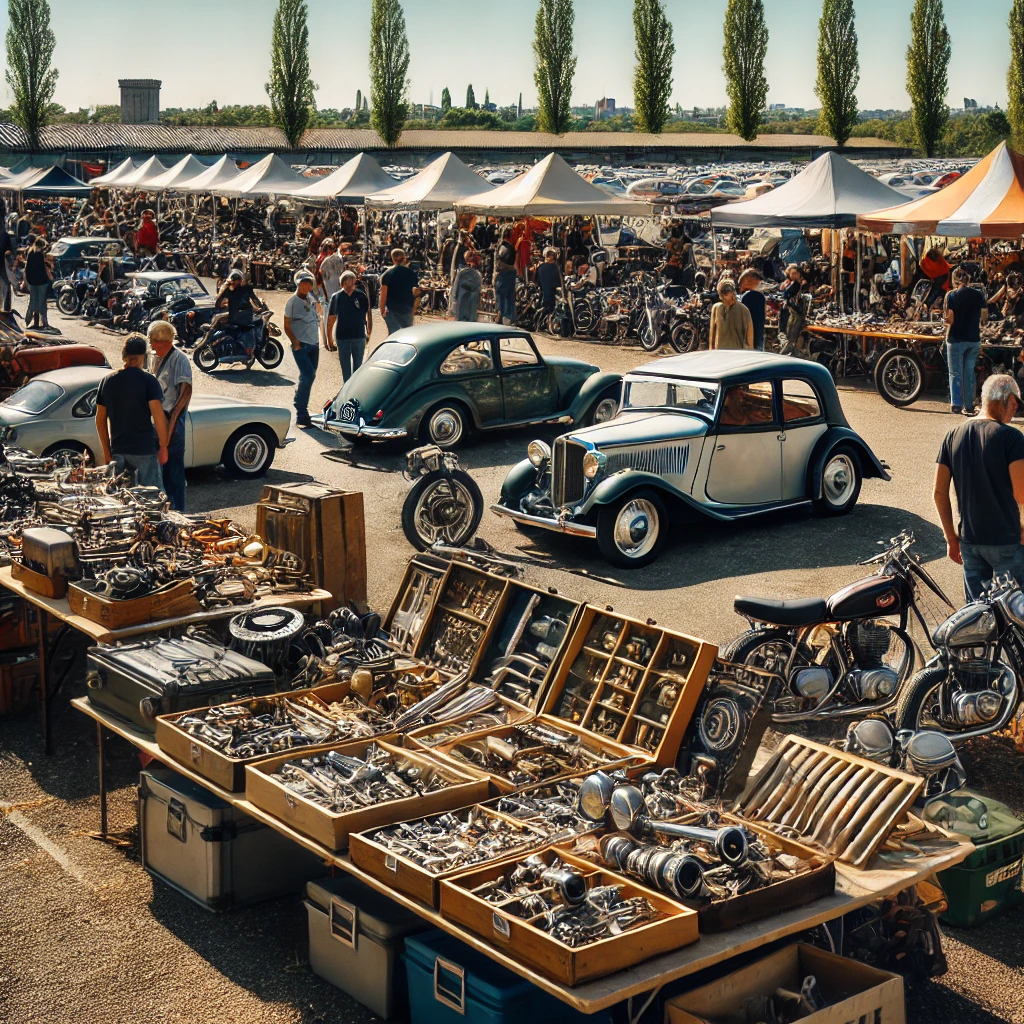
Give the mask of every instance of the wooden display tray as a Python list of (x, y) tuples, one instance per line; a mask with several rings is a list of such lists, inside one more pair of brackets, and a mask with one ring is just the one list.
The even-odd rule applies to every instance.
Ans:
[[(446, 743), (452, 743), (487, 730), (473, 724), (483, 716), (496, 714), (494, 709), (486, 711), (471, 713), (445, 723), (437, 723), (416, 728), (403, 735), (403, 745), (410, 748), (428, 751), (434, 751)], [(511, 726), (530, 721), (536, 717), (533, 712), (509, 699), (498, 695), (502, 713), (506, 719), (505, 724)], [(451, 727), (456, 727), (461, 725), (465, 727), (461, 732), (448, 736), (443, 734)]]
[[(245, 769), (247, 765), (280, 756), (276, 753), (263, 754), (248, 758), (231, 758), (191, 735), (176, 724), (180, 718), (201, 713), (209, 708), (202, 708), (156, 717), (155, 739), (162, 752), (224, 789), (233, 792), (243, 792), (246, 787)], [(215, 706), (245, 706), (254, 703), (301, 696), (309, 697), (326, 705), (349, 694), (349, 684), (345, 682), (263, 697), (231, 702)], [(346, 741), (335, 739), (323, 744), (290, 748), (290, 757), (301, 756), (305, 753), (330, 749)], [(391, 734), (383, 734), (376, 739), (390, 738)]]
[(403, 633), (396, 643), (397, 649), (406, 654), (414, 650), (440, 590), (440, 583), (446, 571), (446, 565), (435, 565), (426, 555), (416, 555), (409, 560), (401, 583), (382, 625), (385, 631), (392, 633), (397, 615), (410, 612), (414, 586), (421, 585), (424, 592), (417, 608), (418, 625), (411, 629), (407, 625), (403, 627)]
[(438, 773), (454, 784), (445, 789), (419, 796), (379, 803), (351, 812), (334, 812), (286, 788), (274, 773), (286, 762), (300, 759), (307, 753), (302, 750), (292, 751), (246, 766), (246, 800), (335, 852), (347, 848), (350, 833), (388, 824), (417, 813), (426, 815), (443, 812), (477, 802), (487, 796), (488, 780), (477, 773), (456, 771), (425, 754), (374, 740), (358, 740), (326, 748), (360, 758), (372, 744), (395, 758)]
[(134, 599), (121, 600), (87, 590), (74, 583), (68, 587), (67, 595), (71, 611), (76, 614), (114, 630), (166, 618), (185, 616), (202, 610), (194, 594), (193, 581), (185, 580), (158, 592)]
[[(592, 735), (602, 734), (592, 727), (600, 718), (621, 724), (612, 738), (662, 767), (674, 765), (680, 744), (695, 710), (717, 653), (716, 645), (586, 604), (578, 618), (540, 709), (544, 715), (566, 724), (570, 722), (561, 706), (562, 696), (577, 661), (589, 662), (596, 671), (593, 687), (578, 703), (580, 718), (576, 727)], [(680, 677), (679, 690), (666, 721), (640, 715), (645, 693), (666, 672)], [(635, 661), (625, 650), (633, 638), (641, 638), (650, 645), (650, 653), (645, 661)], [(685, 665), (680, 668), (668, 668), (669, 659), (675, 652), (686, 653)], [(650, 732), (657, 740), (653, 746), (637, 741), (642, 731)], [(620, 669), (635, 676), (630, 686), (618, 683)], [(601, 645), (605, 634), (615, 642), (610, 651)], [(619, 699), (623, 702), (617, 707), (609, 703)]]
[(697, 913), (630, 879), (594, 865), (556, 848), (548, 848), (539, 855), (549, 863), (556, 857), (564, 863), (581, 869), (587, 875), (588, 889), (597, 885), (621, 885), (624, 898), (645, 897), (664, 917), (579, 947), (569, 947), (525, 920), (475, 894), (473, 890), (511, 870), (521, 858), (508, 859), (455, 875), (441, 883), (441, 913), (454, 923), (462, 925), (496, 945), (509, 949), (516, 958), (557, 981), (571, 986), (620, 971), (657, 955), (695, 942), (698, 938)]
[(68, 592), (68, 580), (63, 576), (50, 577), (37, 572), (26, 566), (17, 559), (11, 558), (11, 572), (12, 578), (21, 582), (27, 589), (45, 597), (58, 600), (64, 598)]
[[(371, 836), (378, 829), (371, 829), (365, 832), (350, 834), (349, 855), (353, 864), (390, 888), (415, 899), (429, 907), (438, 908), (440, 899), (440, 884), (442, 880), (464, 871), (466, 867), (458, 867), (434, 873), (406, 856), (393, 852)], [(501, 820), (523, 836), (523, 846), (512, 851), (503, 851), (499, 858), (504, 858), (511, 853), (518, 857), (525, 856), (548, 844), (547, 838), (532, 827), (488, 808), (475, 805), (453, 813), (464, 821), (468, 813), (482, 814), (489, 818)]]
[[(555, 718), (541, 715), (533, 719), (533, 723), (578, 736), (584, 749), (607, 758), (604, 762), (585, 768), (572, 768), (543, 779), (539, 783), (551, 782), (600, 770), (609, 771), (619, 768), (654, 767), (649, 757), (632, 748)], [(505, 778), (454, 756), (451, 751), (459, 745), (492, 737), (502, 738), (512, 733), (518, 727), (510, 725), (468, 734), (432, 748), (436, 756), (446, 762), (462, 768), (468, 767), (487, 775), (495, 792), (499, 794), (512, 793), (523, 787), (517, 786)]]

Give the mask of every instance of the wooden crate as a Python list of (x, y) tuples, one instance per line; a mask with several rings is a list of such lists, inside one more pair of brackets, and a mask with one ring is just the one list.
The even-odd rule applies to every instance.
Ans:
[(113, 599), (106, 595), (92, 592), (72, 583), (68, 589), (68, 600), (73, 613), (114, 630), (159, 620), (183, 617), (200, 611), (201, 607), (195, 596), (193, 582), (185, 580), (163, 590), (138, 598), (126, 600)]
[(289, 790), (280, 782), (276, 772), (283, 764), (305, 757), (306, 751), (293, 751), (246, 766), (246, 800), (335, 852), (347, 848), (350, 833), (388, 824), (415, 814), (429, 815), (475, 803), (487, 796), (488, 782), (482, 775), (456, 770), (433, 759), (429, 755), (370, 740), (360, 740), (327, 748), (360, 758), (372, 744), (402, 761), (418, 766), (424, 770), (438, 772), (453, 784), (444, 789), (420, 796), (380, 803), (354, 811), (342, 813), (334, 812)]
[[(581, 612), (541, 706), (543, 714), (574, 724), (588, 733), (604, 735), (652, 759), (659, 767), (673, 766), (681, 742), (696, 707), (718, 648), (704, 641), (588, 605)], [(656, 703), (656, 694), (661, 692), (663, 703)], [(646, 645), (646, 653), (636, 651)]]
[(393, 642), (399, 651), (408, 652), (414, 650), (424, 627), (432, 606), (440, 590), (440, 583), (447, 569), (447, 562), (441, 565), (435, 564), (438, 559), (420, 554), (409, 559), (401, 585), (382, 624), (384, 630), (392, 635)]
[[(203, 708), (156, 717), (155, 739), (162, 752), (206, 778), (223, 789), (232, 792), (243, 792), (246, 787), (245, 766), (279, 755), (274, 753), (247, 758), (232, 758), (192, 736), (177, 725), (179, 719), (209, 710)], [(271, 701), (304, 696), (326, 705), (347, 695), (349, 691), (348, 682), (282, 694), (231, 702), (218, 706), (263, 704)], [(289, 751), (292, 757), (337, 746), (341, 741), (335, 739), (327, 743), (293, 748)]]
[[(463, 871), (464, 867), (435, 870), (425, 867), (409, 856), (393, 852), (374, 838), (378, 828), (367, 831), (350, 835), (349, 854), (353, 864), (386, 884), (391, 888), (436, 909), (440, 902), (440, 881)], [(512, 851), (518, 856), (524, 856), (548, 844), (546, 837), (531, 827), (492, 810), (475, 805), (452, 813), (464, 822), (469, 814), (484, 816), (522, 837), (522, 846)], [(508, 853), (504, 852), (499, 856), (506, 857)]]
[(13, 650), (4, 653), (0, 660), (0, 714), (18, 714), (28, 710), (34, 705), (39, 686), (40, 678), (38, 655), (38, 648), (31, 647), (20, 651)]
[(12, 557), (11, 564), (11, 572), (12, 578), (21, 582), (26, 589), (45, 597), (53, 599), (63, 599), (68, 592), (68, 582), (66, 578), (60, 575), (52, 577), (36, 572), (17, 559)]
[(489, 902), (474, 891), (512, 870), (520, 858), (509, 859), (456, 875), (441, 882), (441, 913), (447, 919), (467, 928), (553, 980), (572, 986), (617, 972), (653, 957), (695, 942), (698, 938), (697, 913), (620, 875), (599, 868), (558, 848), (548, 848), (539, 854), (548, 863), (556, 858), (584, 871), (589, 888), (601, 885), (620, 885), (624, 899), (639, 896), (646, 898), (662, 916), (616, 935), (577, 947), (564, 944), (506, 908), (519, 901), (514, 896), (503, 903)]

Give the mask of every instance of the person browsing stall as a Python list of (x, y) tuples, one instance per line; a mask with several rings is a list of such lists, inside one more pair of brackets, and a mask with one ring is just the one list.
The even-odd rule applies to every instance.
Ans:
[(339, 291), (335, 292), (330, 301), (327, 325), (327, 346), (330, 351), (337, 350), (341, 366), (343, 381), (348, 381), (354, 372), (361, 366), (366, 345), (371, 336), (373, 324), (371, 303), (364, 289), (357, 287), (357, 279), (354, 272), (347, 270), (341, 274)]
[(156, 255), (159, 247), (159, 231), (155, 220), (153, 210), (145, 209), (142, 213), (142, 219), (135, 234), (136, 254), (141, 257), (151, 257)]
[(483, 279), (479, 268), (481, 260), (480, 255), (476, 250), (470, 250), (465, 255), (466, 264), (455, 275), (451, 289), (449, 305), (452, 318), (465, 322), (476, 322), (478, 318), (478, 310), (483, 284)]
[[(947, 545), (948, 558), (963, 567), (965, 595), (968, 601), (979, 600), (983, 586), (999, 573), (1011, 572), (1018, 582), (1024, 582), (1024, 553), (1020, 506), (1024, 505), (1024, 435), (1009, 423), (1020, 407), (1021, 395), (1017, 381), (1009, 374), (989, 375), (982, 388), (980, 415), (958, 425), (945, 436), (937, 460), (933, 497)], [(954, 524), (950, 492), (951, 482), (956, 495), (960, 521)]]
[(308, 401), (318, 366), (320, 335), (320, 318), (317, 300), (313, 293), (315, 282), (313, 275), (307, 271), (301, 271), (295, 276), (296, 290), (286, 303), (284, 313), (284, 332), (291, 342), (294, 358), (299, 374), (294, 401), (298, 426), (308, 427), (312, 425), (308, 410)]
[(147, 353), (147, 339), (139, 334), (132, 334), (126, 340), (122, 350), (124, 368), (107, 376), (100, 383), (97, 394), (95, 420), (104, 463), (114, 462), (119, 472), (130, 470), (136, 473), (138, 484), (164, 490), (161, 466), (167, 462), (169, 441), (167, 420), (163, 410), (163, 397), (158, 379), (144, 370)]
[(765, 338), (766, 300), (759, 287), (763, 279), (760, 273), (754, 268), (748, 268), (742, 272), (738, 281), (740, 300), (750, 313), (753, 326), (753, 347), (760, 352), (764, 350)]
[(953, 273), (954, 289), (946, 294), (944, 316), (947, 326), (946, 351), (949, 379), (951, 412), (974, 416), (974, 405), (976, 366), (981, 349), (981, 324), (987, 320), (988, 312), (985, 297), (979, 290), (970, 286), (970, 277), (966, 271), (958, 269)]
[(174, 510), (184, 513), (186, 488), (185, 469), (185, 417), (193, 391), (192, 365), (183, 351), (175, 346), (176, 334), (174, 326), (167, 320), (156, 320), (150, 324), (147, 333), (150, 347), (155, 357), (152, 368), (161, 389), (163, 410), (168, 422), (168, 457), (162, 468), (163, 488)]
[(251, 323), (253, 310), (266, 310), (266, 306), (259, 298), (251, 284), (245, 281), (242, 271), (236, 268), (229, 271), (225, 284), (218, 293), (215, 302), (215, 308), (228, 311), (228, 323), (235, 325), (246, 325)]
[(563, 285), (562, 274), (557, 262), (558, 254), (557, 250), (551, 246), (544, 250), (544, 261), (537, 266), (535, 273), (535, 281), (541, 290), (542, 300), (542, 309), (547, 315), (554, 311), (557, 299), (557, 289)]
[(420, 292), (417, 274), (407, 266), (407, 254), (403, 249), (397, 248), (391, 251), (393, 265), (381, 277), (380, 283), (379, 310), (386, 323), (389, 335), (401, 329), (413, 326), (415, 301)]
[(725, 278), (719, 282), (717, 290), (720, 301), (712, 307), (710, 328), (709, 349), (754, 349), (754, 333), (751, 315), (745, 305), (738, 301), (735, 283), (730, 279)]

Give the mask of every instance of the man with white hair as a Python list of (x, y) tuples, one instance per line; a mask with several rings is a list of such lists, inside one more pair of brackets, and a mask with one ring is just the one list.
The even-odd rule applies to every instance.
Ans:
[(154, 355), (152, 371), (161, 387), (163, 408), (168, 424), (168, 457), (162, 468), (164, 490), (174, 510), (184, 513), (186, 485), (184, 460), (185, 454), (185, 416), (192, 394), (193, 382), (191, 365), (188, 358), (181, 349), (175, 347), (176, 333), (174, 326), (168, 320), (154, 320), (147, 330), (149, 345)]
[[(967, 601), (979, 599), (983, 587), (996, 575), (1008, 572), (1024, 584), (1024, 552), (1020, 506), (1024, 504), (1024, 435), (1009, 423), (1018, 410), (1022, 396), (1016, 380), (1009, 374), (996, 374), (987, 378), (981, 391), (982, 412), (948, 432), (938, 455), (933, 496), (951, 560), (963, 566)], [(960, 518), (959, 528), (955, 527), (950, 496), (950, 482), (955, 489)]]

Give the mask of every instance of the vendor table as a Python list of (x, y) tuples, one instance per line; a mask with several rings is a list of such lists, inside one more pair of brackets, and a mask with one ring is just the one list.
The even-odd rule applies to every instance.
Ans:
[(969, 842), (948, 841), (940, 852), (926, 857), (886, 852), (875, 857), (873, 870), (856, 870), (837, 862), (837, 889), (833, 895), (804, 906), (718, 934), (703, 935), (696, 943), (586, 984), (569, 987), (545, 977), (470, 932), (444, 919), (438, 912), (396, 891), (353, 865), (347, 855), (333, 852), (249, 803), (242, 795), (226, 791), (162, 752), (152, 736), (92, 706), (85, 697), (72, 700), (73, 707), (95, 720), (97, 726), (101, 827), (101, 833), (106, 836), (107, 820), (104, 769), (104, 729), (108, 730), (255, 819), (280, 832), (340, 870), (353, 875), (438, 928), (450, 934), (565, 1003), (585, 1013), (595, 1013), (638, 995), (654, 993), (666, 984), (782, 938), (802, 932), (914, 885), (940, 870), (959, 863), (975, 850)]
[(45, 753), (51, 754), (49, 703), (47, 677), (49, 654), (49, 627), (51, 614), (66, 627), (72, 628), (88, 637), (94, 643), (107, 643), (162, 631), (166, 629), (225, 619), (238, 613), (268, 606), (292, 606), (304, 608), (331, 596), (327, 591), (315, 589), (308, 592), (271, 595), (247, 605), (226, 605), (173, 618), (151, 621), (115, 630), (72, 612), (67, 598), (57, 599), (45, 597), (26, 588), (22, 581), (13, 579), (11, 566), (0, 568), (0, 585), (36, 607), (39, 612), (39, 645), (40, 707)]

